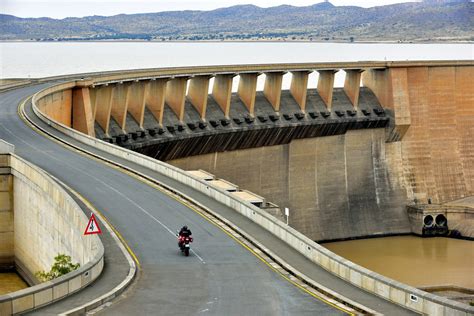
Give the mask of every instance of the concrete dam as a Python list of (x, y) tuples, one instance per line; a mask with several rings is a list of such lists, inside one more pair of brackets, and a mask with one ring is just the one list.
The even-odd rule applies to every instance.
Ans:
[[(169, 163), (185, 170), (202, 169), (260, 195), (281, 207), (290, 207), (290, 225), (313, 240), (322, 241), (372, 236), (409, 233), (413, 231), (413, 218), (407, 214), (407, 204), (436, 205), (474, 195), (474, 88), (472, 83), (474, 64), (470, 61), (431, 61), (427, 62), (369, 62), (193, 67), (121, 72), (70, 82), (42, 92), (37, 101), (38, 109), (58, 122), (89, 135)], [(319, 73), (317, 89), (308, 89), (308, 75), (315, 70)], [(344, 88), (334, 88), (334, 78), (337, 71), (345, 71)], [(282, 90), (282, 79), (285, 74), (291, 75), (291, 90)], [(257, 91), (257, 78), (265, 75), (264, 91)], [(237, 94), (231, 91), (234, 76), (239, 76)], [(211, 77), (213, 81), (212, 93), (208, 94)], [(423, 225), (423, 213), (419, 225)]]

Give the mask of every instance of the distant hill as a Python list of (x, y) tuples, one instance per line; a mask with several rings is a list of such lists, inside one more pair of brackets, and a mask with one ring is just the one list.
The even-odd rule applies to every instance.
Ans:
[(52, 19), (48, 18), (20, 18), (9, 15), (0, 15), (0, 40), (94, 40), (109, 39), (176, 40), (250, 40), (254, 39), (275, 40), (316, 40), (372, 41), (391, 40), (397, 41), (462, 40), (474, 40), (474, 4), (469, 1), (424, 0), (426, 2), (405, 3), (368, 8), (352, 6), (335, 6), (328, 2), (319, 3), (311, 6), (299, 7), (284, 5), (267, 8), (262, 8), (252, 5), (240, 5), (208, 11), (178, 11), (127, 15), (123, 14), (109, 17), (93, 16), (78, 18)]

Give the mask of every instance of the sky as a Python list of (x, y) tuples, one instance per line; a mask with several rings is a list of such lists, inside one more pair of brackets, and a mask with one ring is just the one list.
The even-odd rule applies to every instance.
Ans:
[[(23, 17), (50, 17), (54, 18), (77, 17), (96, 15), (100, 15), (109, 16), (124, 13), (128, 14), (180, 10), (208, 10), (242, 4), (253, 4), (262, 7), (266, 7), (275, 6), (283, 4), (290, 4), (296, 6), (305, 6), (314, 4), (322, 0), (173, 0), (67, 0), (0, 0), (0, 9), (2, 14), (8, 14)], [(413, 2), (418, 0), (331, 0), (330, 2), (337, 6), (348, 5), (355, 5), (365, 7), (369, 7), (404, 2)]]

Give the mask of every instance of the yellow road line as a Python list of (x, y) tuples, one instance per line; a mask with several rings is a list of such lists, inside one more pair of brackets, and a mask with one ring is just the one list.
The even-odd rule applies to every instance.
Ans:
[(301, 290), (312, 296), (333, 307), (337, 309), (350, 315), (356, 315), (332, 303), (312, 292), (306, 289), (289, 278), (282, 273), (274, 267), (264, 258), (237, 238), (222, 227), (213, 221), (205, 215), (193, 205), (189, 203), (184, 201), (175, 195), (163, 190), (162, 188), (151, 181), (147, 179), (143, 179), (134, 174), (132, 174), (133, 177), (144, 183), (148, 182), (147, 184), (164, 193), (180, 203), (186, 206), (210, 223), (221, 230), (227, 235), (234, 240), (239, 244), (246, 249), (272, 270), (278, 274), (287, 281)]
[[(315, 298), (341, 311), (350, 315), (356, 315), (336, 305), (322, 297), (306, 289), (283, 274), (271, 265), (262, 257), (227, 231), (222, 227), (208, 218), (200, 211), (191, 204), (186, 202), (162, 187), (150, 180), (136, 174), (122, 167), (120, 167), (106, 160), (95, 157), (64, 142), (60, 141), (44, 132), (33, 125), (22, 116), (21, 110), (24, 106), (30, 97), (24, 100), (18, 107), (18, 114), (25, 123), (47, 138), (70, 150), (72, 150), (86, 157), (91, 158), (108, 166), (120, 171), (125, 174), (134, 178), (139, 181), (148, 185), (167, 195), (190, 209), (210, 223), (222, 231), (251, 253), (272, 270), (284, 279), (301, 290)], [(122, 241), (127, 249), (136, 261), (138, 266), (140, 265), (138, 259), (128, 245), (125, 240), (111, 224), (112, 229)], [(92, 207), (95, 210), (110, 224), (110, 222), (89, 202), (84, 198)], [(79, 196), (83, 196), (78, 193)]]
[[(138, 269), (141, 270), (141, 265), (139, 259), (133, 251), (129, 246), (126, 240), (119, 232), (111, 223), (104, 214), (97, 209), (90, 201), (81, 194), (67, 185), (61, 181), (62, 186), (63, 185), (75, 195), (89, 208), (99, 215), (109, 226), (117, 236), (120, 240), (126, 249), (132, 257), (137, 265)], [(90, 158), (90, 155), (85, 155), (85, 153), (63, 143), (45, 133), (32, 124), (22, 115), (21, 110), (25, 104), (31, 97), (24, 99), (20, 104), (18, 108), (18, 114), (24, 122), (38, 133), (62, 146), (69, 150), (74, 149), (74, 151)]]
[(95, 213), (99, 215), (100, 219), (106, 222), (113, 231), (115, 233), (134, 260), (136, 262), (138, 269), (141, 269), (141, 265), (138, 258), (133, 251), (129, 246), (125, 239), (119, 232), (110, 222), (105, 215), (101, 212), (86, 198), (81, 194), (67, 185), (62, 182), (60, 183), (64, 186), (80, 199), (85, 205)]

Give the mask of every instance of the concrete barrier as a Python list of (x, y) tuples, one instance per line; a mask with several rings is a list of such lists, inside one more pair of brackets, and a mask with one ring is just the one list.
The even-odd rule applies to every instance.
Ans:
[(13, 153), (15, 148), (15, 146), (1, 139), (0, 140), (0, 154), (11, 153)]
[(108, 153), (148, 168), (183, 183), (233, 209), (266, 229), (316, 264), (352, 284), (387, 300), (417, 312), (433, 315), (466, 315), (474, 313), (473, 307), (431, 294), (403, 284), (373, 272), (351, 262), (335, 254), (251, 204), (239, 199), (226, 191), (211, 187), (203, 180), (194, 177), (183, 170), (162, 162), (120, 147), (113, 145), (78, 132), (62, 124), (55, 122), (39, 111), (36, 105), (41, 98), (54, 91), (58, 91), (65, 88), (68, 84), (64, 84), (56, 89), (51, 87), (36, 94), (33, 98), (33, 110), (40, 119), (49, 125), (67, 135), (83, 143), (94, 147)]
[(0, 92), (8, 91), (14, 89), (28, 85), (32, 83), (33, 82), (32, 80), (22, 79), (12, 79), (11, 82), (7, 82), (2, 84), (0, 84)]
[(90, 236), (83, 236), (88, 219), (79, 206), (58, 184), (43, 171), (32, 164), (13, 154), (0, 154), (0, 167), (10, 168), (10, 172), (13, 176), (13, 196), (15, 215), (14, 228), (15, 262), (22, 268), (33, 273), (42, 270), (49, 270), (53, 263), (55, 256), (60, 252), (71, 256), (73, 262), (79, 262), (81, 265), (79, 269), (51, 281), (46, 282), (15, 292), (0, 296), (0, 315), (6, 315), (17, 314), (33, 310), (61, 299), (89, 285), (101, 274), (104, 264), (104, 248), (101, 241), (96, 235)]

